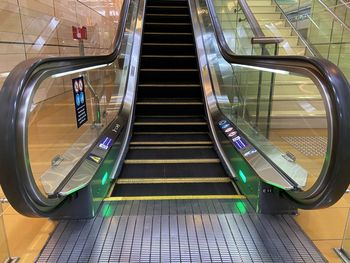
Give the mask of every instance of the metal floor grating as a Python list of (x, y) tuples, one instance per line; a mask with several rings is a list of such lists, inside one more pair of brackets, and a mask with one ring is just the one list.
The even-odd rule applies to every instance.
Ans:
[(174, 201), (132, 201), (106, 202), (101, 209), (99, 215), (89, 220), (69, 220), (61, 221), (39, 256), (37, 262), (255, 262), (326, 262), (313, 244), (304, 234), (291, 216), (277, 216), (256, 214), (244, 200), (176, 200)]
[(300, 152), (304, 155), (308, 157), (320, 157), (325, 156), (327, 147), (327, 137), (321, 136), (286, 136), (281, 138), (290, 144)]

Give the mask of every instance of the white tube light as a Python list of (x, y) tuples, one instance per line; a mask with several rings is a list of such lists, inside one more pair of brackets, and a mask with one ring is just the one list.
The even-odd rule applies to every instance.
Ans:
[(254, 69), (268, 72), (280, 74), (288, 75), (291, 74), (287, 71), (275, 69), (266, 68), (253, 66), (248, 65), (236, 64), (231, 64), (235, 66), (239, 66), (241, 67)]
[(110, 64), (100, 64), (102, 65), (93, 66), (79, 69), (65, 72), (55, 74), (50, 77), (55, 78), (56, 78), (64, 76), (73, 74), (81, 72), (90, 70), (95, 69), (96, 69), (108, 66)]

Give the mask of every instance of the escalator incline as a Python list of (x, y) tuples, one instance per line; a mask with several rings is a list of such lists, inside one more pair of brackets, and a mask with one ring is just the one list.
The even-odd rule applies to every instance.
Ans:
[(143, 35), (142, 52), (140, 60), (139, 77), (134, 126), (131, 141), (121, 174), (118, 179), (112, 192), (112, 197), (124, 198), (128, 197), (159, 196), (190, 197), (210, 196), (217, 197), (224, 196), (229, 197), (238, 193), (221, 165), (210, 138), (205, 114), (192, 27), (187, 0), (174, 0), (170, 1), (152, 0), (147, 2)]

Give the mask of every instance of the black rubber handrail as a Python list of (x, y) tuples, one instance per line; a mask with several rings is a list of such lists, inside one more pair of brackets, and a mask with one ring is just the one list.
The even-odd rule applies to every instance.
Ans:
[(40, 191), (34, 180), (30, 166), (27, 144), (27, 112), (29, 112), (31, 100), (34, 95), (35, 88), (41, 80), (51, 75), (69, 71), (82, 69), (99, 65), (112, 63), (120, 55), (128, 17), (131, 0), (124, 0), (120, 15), (120, 20), (118, 26), (114, 43), (114, 49), (112, 53), (108, 55), (96, 56), (74, 57), (38, 58), (31, 59), (21, 63), (14, 68), (6, 79), (0, 93), (0, 118), (1, 122), (0, 129), (0, 172), (0, 182), (3, 190), (7, 198), (13, 207), (19, 212), (24, 215), (31, 216), (49, 216), (52, 211), (58, 207), (63, 200), (62, 198), (49, 198)]
[(305, 191), (292, 191), (286, 192), (287, 196), (301, 208), (309, 209), (314, 208), (328, 207), (338, 201), (347, 189), (350, 182), (350, 176), (347, 174), (350, 169), (350, 136), (350, 87), (346, 78), (339, 68), (328, 60), (313, 57), (295, 56), (250, 56), (236, 55), (229, 47), (223, 34), (222, 29), (216, 14), (214, 6), (210, 0), (206, 0), (207, 5), (218, 45), (221, 54), (228, 63), (239, 65), (245, 65), (269, 69), (283, 70), (308, 77), (318, 84), (326, 106), (329, 127), (328, 131), (329, 141), (325, 162), (320, 175), (312, 187)]

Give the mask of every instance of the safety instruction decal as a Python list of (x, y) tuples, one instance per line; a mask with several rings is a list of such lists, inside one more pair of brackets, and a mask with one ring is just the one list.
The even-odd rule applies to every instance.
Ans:
[(80, 77), (72, 79), (73, 92), (74, 98), (75, 107), (76, 115), (77, 127), (79, 128), (85, 123), (88, 121), (88, 117), (86, 103), (84, 80), (83, 76)]

